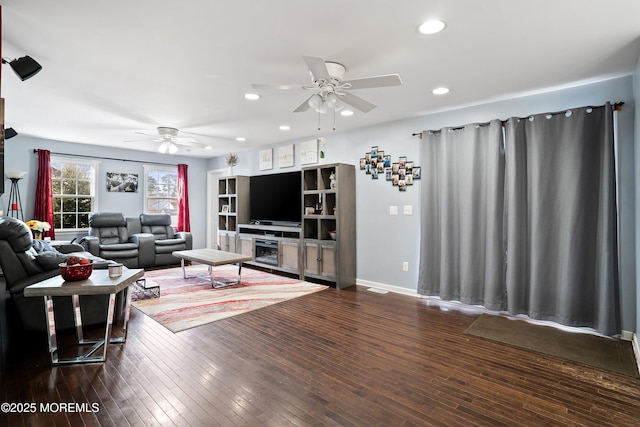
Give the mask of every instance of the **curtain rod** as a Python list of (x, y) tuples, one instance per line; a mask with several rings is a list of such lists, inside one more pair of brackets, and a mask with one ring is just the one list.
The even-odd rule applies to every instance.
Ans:
[[(613, 105), (613, 110), (616, 111), (621, 111), (624, 104), (624, 102), (618, 102), (614, 104)], [(412, 137), (418, 136), (421, 140), (423, 132), (418, 132), (416, 133), (412, 133)], [(568, 110), (570, 110), (570, 107), (569, 109), (557, 112), (551, 113), (546, 113), (549, 114), (555, 115), (559, 114), (563, 114)], [(507, 120), (502, 120), (504, 121), (501, 121), (503, 127), (507, 124)], [(578, 107), (581, 108), (594, 108), (596, 107), (587, 106), (585, 107)], [(462, 127), (458, 127), (459, 129), (464, 128), (464, 126)], [(458, 129), (456, 128), (454, 127), (454, 129)], [(484, 124), (479, 124), (482, 125)]]
[[(108, 157), (103, 157), (87, 155), (71, 154), (56, 152), (50, 152), (51, 154), (58, 155), (74, 157), (85, 158), (89, 158), (103, 160), (111, 160), (127, 162), (133, 162), (145, 164), (151, 164), (167, 166), (179, 166), (174, 164), (146, 161), (133, 160)], [(36, 153), (38, 152), (38, 149), (34, 149), (33, 152)]]

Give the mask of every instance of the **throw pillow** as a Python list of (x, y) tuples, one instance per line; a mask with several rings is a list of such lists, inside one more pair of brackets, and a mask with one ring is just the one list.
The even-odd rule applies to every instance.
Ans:
[(57, 252), (49, 243), (43, 240), (38, 240), (34, 239), (33, 242), (32, 246), (36, 251), (39, 254), (45, 252)]
[(59, 264), (66, 262), (69, 255), (63, 254), (56, 251), (47, 251), (41, 253), (37, 255), (37, 260), (41, 267), (46, 271), (57, 269)]

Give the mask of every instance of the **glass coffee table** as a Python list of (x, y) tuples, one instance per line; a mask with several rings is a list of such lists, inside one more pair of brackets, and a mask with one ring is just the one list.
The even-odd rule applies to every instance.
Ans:
[[(110, 277), (107, 269), (94, 269), (88, 280), (67, 282), (60, 276), (53, 277), (26, 287), (24, 291), (24, 297), (44, 297), (45, 310), (48, 332), (48, 342), (50, 357), (52, 365), (102, 362), (106, 361), (108, 343), (122, 343), (126, 342), (127, 326), (130, 312), (131, 296), (129, 286), (144, 276), (144, 269), (128, 269), (123, 267), (122, 275), (118, 277)], [(78, 345), (93, 345), (88, 351), (80, 356), (68, 358), (60, 358), (58, 354), (53, 297), (61, 297), (68, 296), (72, 298), (77, 339)], [(105, 322), (105, 333), (104, 338), (94, 340), (84, 339), (79, 299), (80, 295), (108, 295), (108, 312)], [(111, 331), (114, 317), (115, 299), (116, 294), (124, 289), (125, 306), (123, 330), (121, 335), (117, 337), (111, 337)], [(94, 354), (102, 347), (102, 354)]]

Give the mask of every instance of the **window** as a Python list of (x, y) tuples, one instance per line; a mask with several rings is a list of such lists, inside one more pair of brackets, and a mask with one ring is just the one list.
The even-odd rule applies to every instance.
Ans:
[(172, 225), (177, 225), (178, 203), (178, 176), (177, 167), (166, 167), (154, 165), (144, 165), (145, 177), (145, 213), (165, 213), (171, 215), (172, 219)]
[(89, 215), (94, 211), (96, 201), (96, 179), (98, 162), (51, 156), (51, 173), (53, 200), (54, 222), (54, 229), (62, 231), (71, 231), (89, 228)]

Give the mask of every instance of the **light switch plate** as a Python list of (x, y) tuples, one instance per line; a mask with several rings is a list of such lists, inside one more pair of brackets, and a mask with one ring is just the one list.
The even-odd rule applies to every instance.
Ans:
[(404, 215), (412, 215), (412, 205), (404, 205)]
[(394, 215), (398, 215), (398, 206), (393, 205), (389, 207), (389, 214), (393, 216)]

